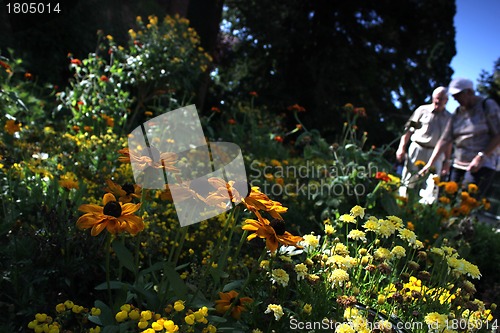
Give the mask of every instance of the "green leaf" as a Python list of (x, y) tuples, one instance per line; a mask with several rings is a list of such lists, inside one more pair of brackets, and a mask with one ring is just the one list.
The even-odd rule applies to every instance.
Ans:
[(235, 280), (225, 285), (222, 290), (223, 292), (227, 292), (233, 290), (239, 289), (241, 287), (245, 280)]
[[(109, 286), (110, 284), (110, 289), (121, 289), (123, 288), (125, 284), (123, 282), (119, 281), (110, 281)], [(95, 290), (107, 290), (108, 287), (107, 282), (104, 282), (95, 287)]]
[(122, 265), (126, 268), (135, 273), (136, 271), (136, 267), (134, 263), (134, 261), (132, 253), (127, 249), (123, 243), (119, 242), (115, 242), (111, 245), (116, 254), (121, 264)]
[(166, 262), (164, 269), (164, 273), (170, 283), (171, 288), (179, 299), (185, 299), (187, 294), (187, 288), (184, 282), (180, 277), (180, 276), (176, 271), (174, 266), (173, 263), (168, 262), (167, 264)]
[[(100, 309), (101, 311), (101, 315), (100, 313), (99, 318), (103, 326), (107, 327), (115, 324), (115, 319), (113, 314), (110, 308), (103, 302), (99, 300), (95, 300), (94, 305), (95, 307)], [(112, 332), (116, 332), (116, 330), (114, 331), (109, 331)]]

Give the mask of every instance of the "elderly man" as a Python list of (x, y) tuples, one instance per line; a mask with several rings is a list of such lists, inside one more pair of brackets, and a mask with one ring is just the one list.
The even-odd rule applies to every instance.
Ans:
[(494, 177), (498, 162), (497, 149), (500, 143), (500, 108), (494, 100), (485, 98), (475, 95), (472, 81), (464, 78), (458, 78), (451, 81), (449, 88), (450, 93), (460, 105), (455, 112), (452, 117), (425, 167), (421, 170), (421, 174), (427, 172), (432, 165), (438, 161), (440, 155), (454, 145), (454, 160), (450, 176), (450, 180), (466, 185), (472, 183), (476, 184), (479, 189), (478, 196), (483, 197)]
[[(406, 196), (407, 188), (418, 190), (422, 189), (421, 196), (426, 196), (424, 202), (432, 202), (434, 198), (433, 192), (434, 186), (432, 181), (426, 185), (418, 178), (418, 168), (415, 164), (418, 160), (426, 164), (429, 159), (433, 151), (451, 116), (451, 115), (445, 108), (448, 100), (447, 89), (444, 87), (437, 87), (432, 94), (432, 103), (421, 106), (417, 108), (409, 119), (405, 126), (405, 133), (402, 135), (399, 146), (396, 152), (396, 157), (399, 162), (404, 161), (404, 165), (401, 179), (402, 183), (400, 194)], [(440, 174), (442, 170), (448, 173), (449, 165), (443, 167), (443, 163), (449, 160), (444, 158), (436, 159), (436, 173)], [(449, 155), (451, 151), (446, 152)]]

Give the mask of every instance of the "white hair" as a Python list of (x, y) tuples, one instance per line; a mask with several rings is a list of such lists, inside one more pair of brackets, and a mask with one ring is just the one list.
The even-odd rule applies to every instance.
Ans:
[(438, 87), (433, 91), (432, 96), (433, 98), (443, 93), (446, 94), (448, 93), (448, 89), (447, 88), (443, 86), (440, 86)]

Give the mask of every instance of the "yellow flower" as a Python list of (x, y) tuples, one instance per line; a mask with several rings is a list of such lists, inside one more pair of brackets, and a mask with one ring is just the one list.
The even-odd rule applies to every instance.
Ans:
[(342, 286), (345, 282), (349, 281), (349, 275), (345, 270), (336, 268), (330, 274), (328, 278), (329, 281), (332, 282), (333, 286)]
[(273, 304), (269, 304), (265, 312), (264, 312), (265, 314), (273, 312), (276, 321), (280, 320), (284, 314), (283, 310), (281, 305)]
[(309, 315), (312, 311), (312, 305), (307, 303), (303, 306), (303, 309), (304, 313), (308, 314)]
[(350, 214), (356, 217), (364, 218), (365, 213), (365, 209), (358, 205), (356, 205), (351, 209)]
[(179, 300), (174, 303), (174, 307), (175, 311), (179, 312), (184, 310), (185, 309), (184, 302)]
[(119, 312), (115, 315), (115, 318), (117, 322), (121, 322), (125, 321), (128, 317), (128, 312), (123, 310)]
[(289, 276), (287, 272), (282, 269), (278, 268), (280, 269), (273, 269), (271, 273), (271, 281), (274, 283), (276, 283), (285, 287), (288, 285), (289, 280)]
[(356, 221), (355, 217), (349, 214), (344, 214), (339, 217), (339, 221), (340, 221), (348, 223), (356, 223)]

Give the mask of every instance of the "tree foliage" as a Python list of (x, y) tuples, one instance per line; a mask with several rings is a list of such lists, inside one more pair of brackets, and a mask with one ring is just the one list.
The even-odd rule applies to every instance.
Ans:
[(425, 1), (340, 1), (263, 0), (257, 1), (228, 0), (225, 15), (225, 33), (222, 45), (218, 82), (227, 90), (234, 92), (257, 90), (263, 101), (280, 109), (297, 102), (310, 111), (306, 122), (321, 124), (326, 133), (340, 118), (337, 106), (348, 102), (365, 106), (371, 117), (371, 123), (394, 120), (394, 116), (400, 116), (402, 122), (414, 108), (427, 100), (434, 87), (448, 82), (453, 72), (449, 65), (456, 52), (454, 41), (455, 34), (453, 20), (456, 10), (453, 0)]
[(498, 58), (494, 65), (493, 72), (491, 73), (484, 71), (481, 73), (478, 86), (478, 91), (483, 95), (493, 98), (498, 103), (500, 103), (500, 58)]

